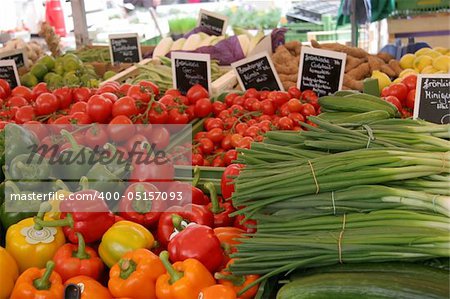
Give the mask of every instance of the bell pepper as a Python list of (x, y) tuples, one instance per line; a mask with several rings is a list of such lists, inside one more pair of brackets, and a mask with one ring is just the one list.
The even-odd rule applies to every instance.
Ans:
[(219, 284), (211, 286), (202, 289), (198, 297), (200, 299), (237, 299), (236, 294), (234, 290), (231, 287)]
[(42, 158), (42, 157), (36, 154), (32, 156), (30, 162), (30, 157), (31, 153), (25, 154), (18, 155), (13, 159), (11, 161), (8, 167), (6, 167), (6, 179), (12, 180), (16, 181), (19, 187), (24, 190), (37, 191), (42, 185), (43, 181), (47, 180), (50, 175), (51, 168), (46, 158)]
[(138, 223), (148, 228), (150, 228), (156, 225), (160, 217), (166, 206), (166, 202), (162, 200), (143, 200), (148, 198), (148, 195), (142, 195), (142, 193), (159, 192), (158, 188), (154, 185), (146, 182), (140, 183), (133, 183), (124, 191), (123, 197), (119, 205), (119, 215), (127, 220)]
[(182, 194), (182, 198), (181, 205), (193, 204), (202, 205), (206, 205), (210, 202), (208, 197), (206, 196), (202, 190), (186, 182), (175, 181), (170, 185), (169, 192), (181, 192)]
[(112, 267), (125, 253), (141, 248), (151, 249), (154, 244), (154, 239), (151, 233), (146, 228), (139, 224), (128, 221), (119, 221), (106, 231), (99, 246), (98, 251), (101, 258), (108, 267)]
[(167, 272), (158, 277), (156, 284), (156, 295), (158, 299), (198, 299), (199, 294), (202, 289), (215, 284), (215, 280), (202, 263), (194, 259), (188, 259), (181, 262), (177, 262), (172, 265), (169, 261), (169, 255), (167, 251), (160, 252), (160, 258)]
[(103, 262), (98, 256), (95, 250), (90, 247), (86, 247), (83, 236), (79, 233), (77, 233), (78, 245), (67, 243), (58, 249), (53, 258), (55, 265), (55, 271), (60, 274), (63, 281), (65, 281), (73, 277), (81, 275), (85, 275), (97, 280), (99, 279), (104, 268)]
[(221, 180), (221, 193), (224, 199), (226, 200), (230, 198), (232, 194), (235, 190), (233, 181), (233, 177), (238, 176), (242, 167), (243, 167), (242, 164), (229, 164), (231, 165), (227, 166), (222, 175)]
[(211, 203), (207, 205), (213, 214), (214, 218), (214, 227), (219, 227), (228, 226), (232, 225), (234, 221), (234, 217), (230, 216), (235, 210), (231, 202), (221, 202), (218, 197), (216, 189), (213, 183), (208, 182), (203, 186), (210, 192), (210, 197)]
[(110, 278), (108, 282), (108, 287), (111, 293), (115, 298), (124, 297), (146, 299), (156, 299), (156, 279), (165, 273), (165, 269), (159, 257), (150, 251), (142, 248), (124, 254), (120, 260), (110, 269)]
[(229, 255), (237, 251), (236, 245), (241, 243), (239, 239), (244, 238), (249, 238), (243, 234), (246, 233), (242, 229), (234, 227), (219, 227), (214, 229), (214, 233), (221, 243), (221, 245), (224, 250), (225, 257), (222, 264), (220, 268), (221, 269), (225, 268), (230, 259)]
[(61, 180), (56, 180), (54, 184), (54, 186), (56, 190), (55, 194), (50, 198), (49, 202), (51, 206), (51, 210), (45, 214), (45, 218), (49, 219), (56, 220), (60, 219), (61, 210), (60, 208), (60, 204), (63, 200), (61, 199), (67, 199), (72, 192), (70, 190), (65, 183)]
[(18, 267), (15, 261), (11, 255), (2, 247), (0, 247), (0, 279), (1, 283), (0, 292), (0, 299), (8, 299), (14, 287), (15, 282), (19, 276)]
[(247, 233), (251, 234), (256, 232), (257, 230), (256, 225), (257, 227), (257, 221), (253, 219), (249, 219), (245, 220), (245, 215), (240, 214), (242, 215), (237, 215), (234, 222), (234, 226), (243, 230)]
[[(168, 249), (171, 261), (182, 261), (189, 258), (193, 258), (199, 261), (211, 272), (216, 271), (222, 263), (224, 258), (224, 254), (219, 240), (215, 235), (213, 229), (207, 226), (195, 224), (186, 227), (182, 231), (175, 235), (173, 239), (169, 242)], [(174, 215), (174, 222), (180, 221), (181, 217), (177, 215)]]
[[(60, 220), (46, 221), (37, 218), (37, 223), (45, 227), (54, 226), (64, 226), (64, 232), (69, 241), (75, 244), (78, 243), (77, 232), (81, 233), (87, 243), (95, 242), (100, 239), (105, 232), (114, 224), (114, 215), (108, 208), (104, 201), (98, 197), (100, 193), (94, 190), (82, 190), (73, 194), (74, 199), (83, 196), (90, 196), (93, 200), (78, 201), (76, 200), (66, 200), (60, 203), (60, 207), (61, 211)], [(78, 211), (82, 209), (82, 213)]]
[(70, 284), (77, 285), (81, 291), (81, 295), (80, 299), (111, 299), (113, 298), (108, 289), (102, 286), (102, 284), (90, 277), (81, 275), (82, 276), (76, 276), (71, 278), (65, 282), (66, 288)]
[(61, 278), (58, 273), (53, 271), (55, 265), (53, 261), (48, 261), (45, 269), (40, 269), (36, 267), (29, 268), (23, 273), (18, 278), (12, 293), (10, 299), (61, 299), (64, 295), (64, 287)]
[(12, 123), (10, 123), (4, 128), (5, 136), (5, 158), (11, 162), (16, 156), (23, 154), (29, 154), (32, 147), (37, 145), (37, 139), (35, 135), (31, 132), (23, 127)]
[[(31, 201), (26, 200), (22, 201), (16, 201), (12, 202), (10, 199), (9, 204), (13, 204), (15, 206), (15, 210), (22, 210), (24, 211), (10, 212), (6, 212), (6, 202), (3, 202), (0, 207), (0, 220), (4, 228), (6, 229), (24, 219), (35, 216), (38, 213), (33, 211), (34, 210), (38, 211), (40, 202), (38, 201)], [(16, 184), (11, 181), (7, 181), (3, 183), (6, 187), (11, 189), (11, 194), (21, 194), (32, 193), (27, 191), (20, 191)]]
[(258, 284), (252, 287), (243, 293), (241, 294), (242, 290), (250, 284), (257, 280), (260, 276), (255, 274), (245, 275), (234, 275), (229, 272), (228, 269), (231, 264), (234, 263), (234, 259), (231, 259), (228, 263), (225, 269), (217, 273), (213, 276), (218, 280), (219, 283), (233, 288), (237, 295), (239, 299), (252, 299), (256, 294), (258, 290)]
[(175, 214), (181, 216), (186, 223), (195, 223), (208, 226), (213, 226), (214, 220), (213, 216), (210, 210), (206, 206), (191, 204), (189, 204), (182, 207), (180, 206), (173, 206), (166, 210), (160, 217), (158, 224), (157, 232), (158, 240), (163, 246), (167, 246), (169, 242), (171, 237), (176, 231), (173, 224), (172, 215)]
[(27, 218), (8, 228), (6, 235), (6, 249), (13, 257), (16, 261), (19, 267), (19, 271), (22, 272), (29, 268), (34, 267), (42, 268), (45, 267), (47, 261), (51, 260), (58, 249), (60, 247), (65, 244), (65, 238), (61, 227), (44, 227), (38, 224), (38, 220), (42, 220), (46, 211), (50, 210), (50, 207), (48, 203), (43, 203), (38, 214), (33, 218)]

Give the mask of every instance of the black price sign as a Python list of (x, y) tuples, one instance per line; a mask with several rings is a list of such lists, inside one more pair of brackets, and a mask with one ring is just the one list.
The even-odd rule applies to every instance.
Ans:
[(19, 49), (19, 50), (8, 51), (6, 52), (0, 53), (0, 59), (3, 60), (14, 60), (16, 64), (16, 67), (20, 68), (21, 67), (27, 66), (27, 59), (25, 53), (23, 49)]
[(297, 86), (300, 90), (312, 90), (320, 96), (323, 96), (331, 94), (341, 89), (342, 87), (345, 68), (346, 54), (337, 52), (305, 47), (302, 48), (299, 65), (299, 72)]
[(414, 119), (420, 119), (439, 124), (450, 124), (450, 74), (428, 74), (426, 75), (419, 75), (418, 77), (414, 110)]
[(266, 51), (231, 64), (235, 71), (239, 82), (242, 88), (246, 90), (250, 88), (254, 88), (258, 90), (279, 90), (283, 91), (283, 87), (269, 55), (268, 55)]
[(111, 60), (113, 64), (118, 63), (135, 63), (140, 62), (142, 57), (141, 52), (138, 35), (136, 34), (115, 34), (113, 35), (109, 35), (110, 51), (111, 56)]
[(20, 85), (20, 82), (18, 73), (16, 65), (14, 60), (10, 59), (12, 60), (1, 60), (0, 63), (0, 79), (3, 79), (7, 81), (12, 89)]
[(229, 19), (225, 16), (208, 11), (201, 9), (199, 13), (198, 23), (197, 26), (205, 28), (206, 30), (212, 34), (217, 35), (221, 35), (225, 34), (227, 26), (228, 20)]
[(177, 52), (171, 52), (171, 58), (172, 62), (173, 84), (174, 88), (178, 89), (182, 94), (186, 94), (187, 92), (193, 85), (198, 84), (202, 85), (211, 94), (211, 79), (210, 54), (189, 53)]

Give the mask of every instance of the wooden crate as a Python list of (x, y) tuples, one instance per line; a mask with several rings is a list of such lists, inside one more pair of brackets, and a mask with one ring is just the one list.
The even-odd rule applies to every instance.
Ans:
[(414, 37), (416, 41), (426, 42), (432, 47), (440, 46), (450, 48), (450, 12), (442, 12), (440, 13), (436, 13), (424, 14), (412, 16), (407, 19), (398, 19), (388, 18), (389, 43), (394, 43), (396, 39), (400, 38), (404, 44), (407, 44), (409, 37)]

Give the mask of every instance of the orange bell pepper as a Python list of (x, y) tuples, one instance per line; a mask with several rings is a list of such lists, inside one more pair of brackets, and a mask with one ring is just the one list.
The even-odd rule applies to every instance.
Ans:
[(160, 258), (168, 273), (162, 275), (157, 279), (156, 286), (156, 294), (158, 299), (198, 299), (199, 294), (202, 289), (215, 284), (215, 280), (205, 266), (198, 261), (190, 258), (183, 261), (177, 262), (172, 265), (169, 261), (169, 255), (167, 251), (160, 252)]
[(35, 267), (28, 269), (20, 275), (16, 282), (15, 286), (11, 295), (10, 299), (33, 299), (37, 298), (42, 299), (60, 299), (64, 297), (64, 287), (62, 283), (62, 280), (59, 274), (53, 271), (55, 265), (53, 261), (48, 261), (45, 269), (39, 269)]
[(235, 261), (232, 258), (228, 263), (225, 269), (220, 272), (216, 273), (214, 277), (218, 280), (219, 284), (222, 284), (233, 288), (235, 292), (238, 296), (238, 299), (252, 299), (256, 294), (258, 290), (258, 284), (252, 287), (246, 291), (242, 294), (239, 293), (247, 286), (257, 280), (261, 276), (252, 274), (253, 275), (234, 275), (226, 269)]
[(223, 269), (229, 261), (230, 259), (229, 255), (237, 251), (236, 246), (241, 243), (238, 239), (245, 238), (249, 237), (244, 235), (244, 230), (236, 227), (218, 227), (213, 229), (216, 236), (220, 241), (221, 245), (224, 250), (225, 256), (222, 264), (219, 269)]
[(162, 261), (153, 253), (146, 249), (141, 248), (126, 253), (122, 257), (110, 270), (110, 278), (108, 283), (108, 287), (111, 293), (115, 297), (130, 297), (136, 299), (156, 299), (155, 283), (158, 277), (164, 274), (165, 270)]
[(108, 289), (101, 285), (99, 282), (88, 276), (80, 275), (81, 276), (76, 276), (69, 279), (65, 282), (65, 286), (70, 284), (74, 284), (78, 286), (81, 290), (81, 299), (111, 299), (113, 298)]
[(13, 258), (4, 248), (0, 246), (0, 279), (1, 283), (0, 290), (0, 299), (8, 299), (14, 287), (15, 282), (19, 275), (18, 266)]
[(220, 284), (218, 284), (202, 289), (198, 297), (198, 299), (237, 299), (235, 291), (231, 287)]

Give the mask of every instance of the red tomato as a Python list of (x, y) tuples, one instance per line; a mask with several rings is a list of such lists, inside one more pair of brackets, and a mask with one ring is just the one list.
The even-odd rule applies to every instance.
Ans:
[(196, 166), (203, 166), (204, 164), (204, 160), (202, 155), (197, 153), (192, 155), (192, 165), (194, 166), (198, 165)]
[(244, 132), (244, 136), (248, 136), (254, 138), (260, 134), (261, 132), (259, 127), (255, 125), (251, 125), (253, 126), (249, 126), (247, 130)]
[(195, 110), (195, 115), (200, 118), (205, 117), (210, 114), (212, 110), (212, 106), (211, 102), (209, 98), (200, 98), (202, 99), (198, 99), (195, 103), (195, 105), (194, 112)]
[(237, 159), (237, 151), (233, 149), (231, 149), (226, 152), (223, 157), (223, 160), (226, 166), (227, 165), (234, 163), (232, 162)]
[(194, 136), (193, 140), (197, 141), (201, 139), (202, 138), (207, 138), (207, 132), (201, 131), (199, 132), (197, 132)]
[(223, 167), (225, 166), (224, 159), (221, 155), (217, 155), (219, 156), (216, 156), (213, 160), (211, 164), (211, 166), (216, 167)]
[(175, 97), (171, 95), (163, 95), (158, 101), (158, 102), (163, 104), (167, 107), (171, 108), (177, 106), (177, 103), (175, 101)]
[(73, 100), (72, 95), (72, 89), (68, 87), (61, 87), (63, 88), (59, 88), (53, 91), (53, 94), (58, 98), (60, 103), (59, 108), (61, 109), (65, 109), (69, 107), (72, 103)]
[(294, 126), (294, 123), (292, 119), (288, 117), (284, 116), (279, 119), (278, 126), (281, 130), (292, 130)]
[(39, 115), (47, 115), (52, 113), (58, 110), (59, 106), (59, 99), (54, 95), (50, 93), (43, 93), (37, 97), (35, 104), (36, 114)]
[(43, 93), (49, 93), (49, 90), (47, 88), (47, 84), (45, 82), (41, 82), (34, 86), (32, 90), (32, 91), (35, 96), (36, 97)]
[(287, 116), (287, 115), (292, 112), (289, 110), (288, 103), (286, 103), (282, 105), (279, 109), (279, 115), (283, 116)]
[(20, 96), (11, 96), (6, 102), (6, 106), (11, 107), (21, 107), (29, 104), (27, 100), (24, 97)]
[(165, 124), (169, 121), (169, 116), (165, 106), (166, 105), (156, 102), (152, 104), (152, 107), (147, 114), (149, 122), (153, 124)]
[(254, 103), (259, 102), (259, 100), (255, 98), (251, 97), (247, 98), (246, 98), (243, 105), (245, 109), (250, 110), (252, 110), (252, 105), (253, 107)]
[(0, 100), (6, 99), (9, 95), (7, 94), (3, 87), (0, 86)]
[(45, 125), (38, 121), (30, 120), (32, 121), (28, 121), (23, 124), (23, 127), (34, 133), (37, 138), (37, 140), (42, 140), (46, 137), (48, 136), (49, 132), (46, 126), (47, 125)]
[(20, 96), (24, 98), (28, 101), (31, 101), (35, 99), (35, 97), (31, 90), (27, 87), (23, 86), (17, 86), (12, 90), (11, 95), (16, 96)]
[(389, 94), (389, 87), (384, 87), (381, 92), (381, 97), (387, 97)]
[(302, 92), (302, 94), (301, 99), (307, 102), (311, 102), (310, 101), (318, 98), (317, 94), (312, 90), (306, 90)]
[(86, 145), (92, 148), (95, 148), (96, 146), (101, 147), (106, 143), (108, 142), (108, 135), (103, 128), (103, 126), (94, 125), (85, 131), (84, 140), (85, 145)]
[(217, 117), (220, 113), (226, 109), (226, 104), (222, 102), (218, 101), (214, 101), (216, 102), (212, 103), (212, 110), (213, 114)]
[(263, 120), (258, 123), (258, 126), (263, 133), (267, 132), (271, 130), (271, 126), (272, 124), (270, 120)]
[(137, 134), (129, 138), (128, 137), (125, 147), (129, 154), (130, 153), (137, 153), (146, 154), (148, 150), (145, 146), (150, 146), (150, 142), (148, 141), (147, 137), (141, 134)]
[(230, 93), (225, 96), (225, 103), (227, 107), (229, 107), (233, 105), (234, 99), (234, 98), (238, 96), (238, 94), (234, 93)]
[(273, 91), (268, 94), (268, 99), (271, 100), (276, 107), (280, 107), (284, 104), (288, 102), (290, 98), (288, 93), (279, 91)]
[(238, 147), (240, 142), (243, 138), (243, 136), (239, 134), (233, 134), (231, 135), (231, 139), (230, 141), (233, 148)]
[(413, 74), (407, 76), (402, 79), (402, 83), (405, 84), (409, 91), (410, 90), (414, 90), (416, 89), (417, 81), (417, 75)]
[(241, 116), (246, 112), (244, 108), (240, 105), (233, 104), (229, 109), (228, 107), (228, 109), (233, 116), (237, 116), (237, 117)]
[(112, 116), (115, 117), (119, 115), (124, 115), (128, 117), (131, 117), (136, 115), (140, 113), (139, 112), (137, 105), (136, 107), (136, 101), (132, 98), (128, 96), (124, 96), (119, 99), (113, 103), (112, 110)]
[(259, 92), (260, 97), (260, 101), (261, 100), (267, 99), (270, 92), (271, 91), (265, 90)]
[(241, 135), (244, 135), (244, 133), (248, 128), (248, 124), (246, 123), (239, 123), (235, 126), (234, 131), (237, 133)]
[(302, 107), (301, 101), (296, 98), (293, 98), (288, 101), (287, 106), (290, 112), (300, 112)]
[(274, 115), (275, 113), (275, 109), (273, 103), (268, 99), (264, 99), (266, 100), (261, 101), (261, 110), (263, 114), (268, 115)]
[(193, 86), (188, 90), (186, 95), (190, 103), (193, 104), (200, 99), (209, 97), (208, 91), (201, 85), (199, 84), (197, 84)]
[(105, 93), (114, 93), (118, 92), (119, 88), (120, 87), (115, 84), (111, 84), (108, 82), (102, 86), (101, 87), (97, 89), (96, 94), (101, 94), (103, 95)]
[(258, 91), (254, 88), (250, 88), (245, 91), (244, 96), (246, 98), (254, 98), (259, 99), (260, 95)]
[(214, 143), (208, 138), (202, 138), (198, 141), (199, 143), (199, 147), (201, 151), (205, 154), (210, 154), (213, 152), (214, 148)]
[(251, 145), (251, 144), (254, 140), (253, 138), (246, 136), (247, 137), (243, 137), (239, 142), (237, 147), (240, 148), (244, 148), (249, 149)]
[(233, 105), (236, 105), (243, 106), (245, 102), (245, 98), (242, 96), (238, 96), (236, 97), (235, 97), (233, 101)]
[(87, 103), (85, 102), (75, 102), (71, 107), (69, 111), (69, 114), (73, 114), (77, 112), (86, 112), (87, 108)]
[(122, 96), (125, 96), (127, 93), (129, 89), (132, 85), (128, 83), (125, 83), (123, 84), (119, 87), (118, 94)]
[(23, 106), (18, 109), (15, 114), (15, 121), (19, 124), (20, 124), (34, 120), (35, 114), (34, 108), (28, 105), (25, 106)]
[(5, 94), (5, 98), (11, 94), (11, 91), (9, 83), (5, 80), (4, 79), (0, 79), (0, 87), (4, 90)]
[(298, 113), (291, 113), (287, 116), (294, 121), (294, 125), (297, 126), (301, 124), (298, 122), (305, 122), (305, 118), (302, 114)]
[(168, 130), (163, 126), (155, 126), (152, 130), (150, 137), (148, 138), (151, 143), (155, 145), (156, 149), (163, 149), (167, 147), (169, 145), (170, 141), (170, 134)]
[(174, 97), (176, 97), (181, 96), (181, 92), (179, 90), (171, 88), (172, 89), (168, 89), (165, 93), (165, 95), (170, 95)]
[(132, 122), (127, 116), (123, 115), (118, 115), (111, 120), (108, 125), (107, 130), (110, 139), (116, 142), (122, 142), (134, 135), (135, 131), (135, 127), (134, 127)]
[(72, 93), (73, 95), (73, 101), (76, 102), (82, 101), (83, 102), (87, 102), (91, 96), (91, 91), (89, 88), (85, 87), (78, 87), (80, 88), (75, 88)]
[(113, 105), (111, 101), (101, 95), (94, 95), (88, 100), (87, 104), (87, 108), (86, 111), (89, 116), (94, 122), (105, 123), (107, 122), (111, 115)]
[(405, 106), (408, 108), (413, 110), (414, 108), (415, 101), (416, 91), (417, 90), (413, 89), (408, 92), (407, 97), (405, 102)]
[(408, 89), (405, 84), (401, 83), (394, 83), (388, 87), (388, 95), (393, 96), (395, 96), (402, 104), (406, 100)]
[(300, 100), (302, 95), (301, 91), (295, 86), (291, 86), (288, 90), (288, 93), (292, 99), (293, 98)]
[(215, 143), (217, 143), (221, 142), (224, 137), (223, 132), (224, 131), (220, 128), (213, 128), (207, 132), (206, 137)]
[(218, 118), (210, 118), (208, 122), (206, 123), (205, 121), (204, 125), (206, 130), (209, 131), (215, 128), (225, 129), (224, 128), (224, 124), (222, 120)]
[(311, 116), (315, 116), (316, 115), (316, 111), (313, 105), (306, 103), (307, 104), (303, 104), (301, 108), (300, 113), (305, 117)]
[(394, 96), (388, 96), (384, 99), (388, 102), (389, 102), (395, 106), (396, 106), (397, 110), (400, 111), (402, 110), (402, 105), (398, 98)]
[(146, 91), (151, 92), (154, 96), (155, 97), (159, 95), (159, 87), (157, 85), (150, 81), (140, 81), (138, 84), (143, 87), (144, 87)]
[(168, 116), (168, 123), (173, 124), (187, 124), (189, 121), (189, 117), (186, 113), (182, 113), (177, 109), (173, 109), (169, 111)]
[(189, 121), (195, 118), (196, 118), (195, 113), (195, 107), (194, 105), (190, 105), (190, 107), (189, 105), (185, 111), (186, 114), (188, 115)]
[(144, 103), (148, 103), (151, 100), (152, 96), (152, 91), (147, 90), (145, 87), (138, 85), (133, 85), (128, 89), (127, 96), (129, 96), (136, 100)]
[(224, 129), (231, 129), (238, 121), (238, 119), (236, 117), (232, 116), (227, 118), (223, 121)]
[(92, 124), (92, 121), (88, 114), (84, 112), (76, 112), (68, 116), (71, 122), (72, 123), (80, 125)]
[(113, 103), (115, 103), (118, 99), (117, 95), (113, 94), (115, 93), (108, 92), (104, 92), (106, 93), (102, 93), (102, 96), (108, 99)]

